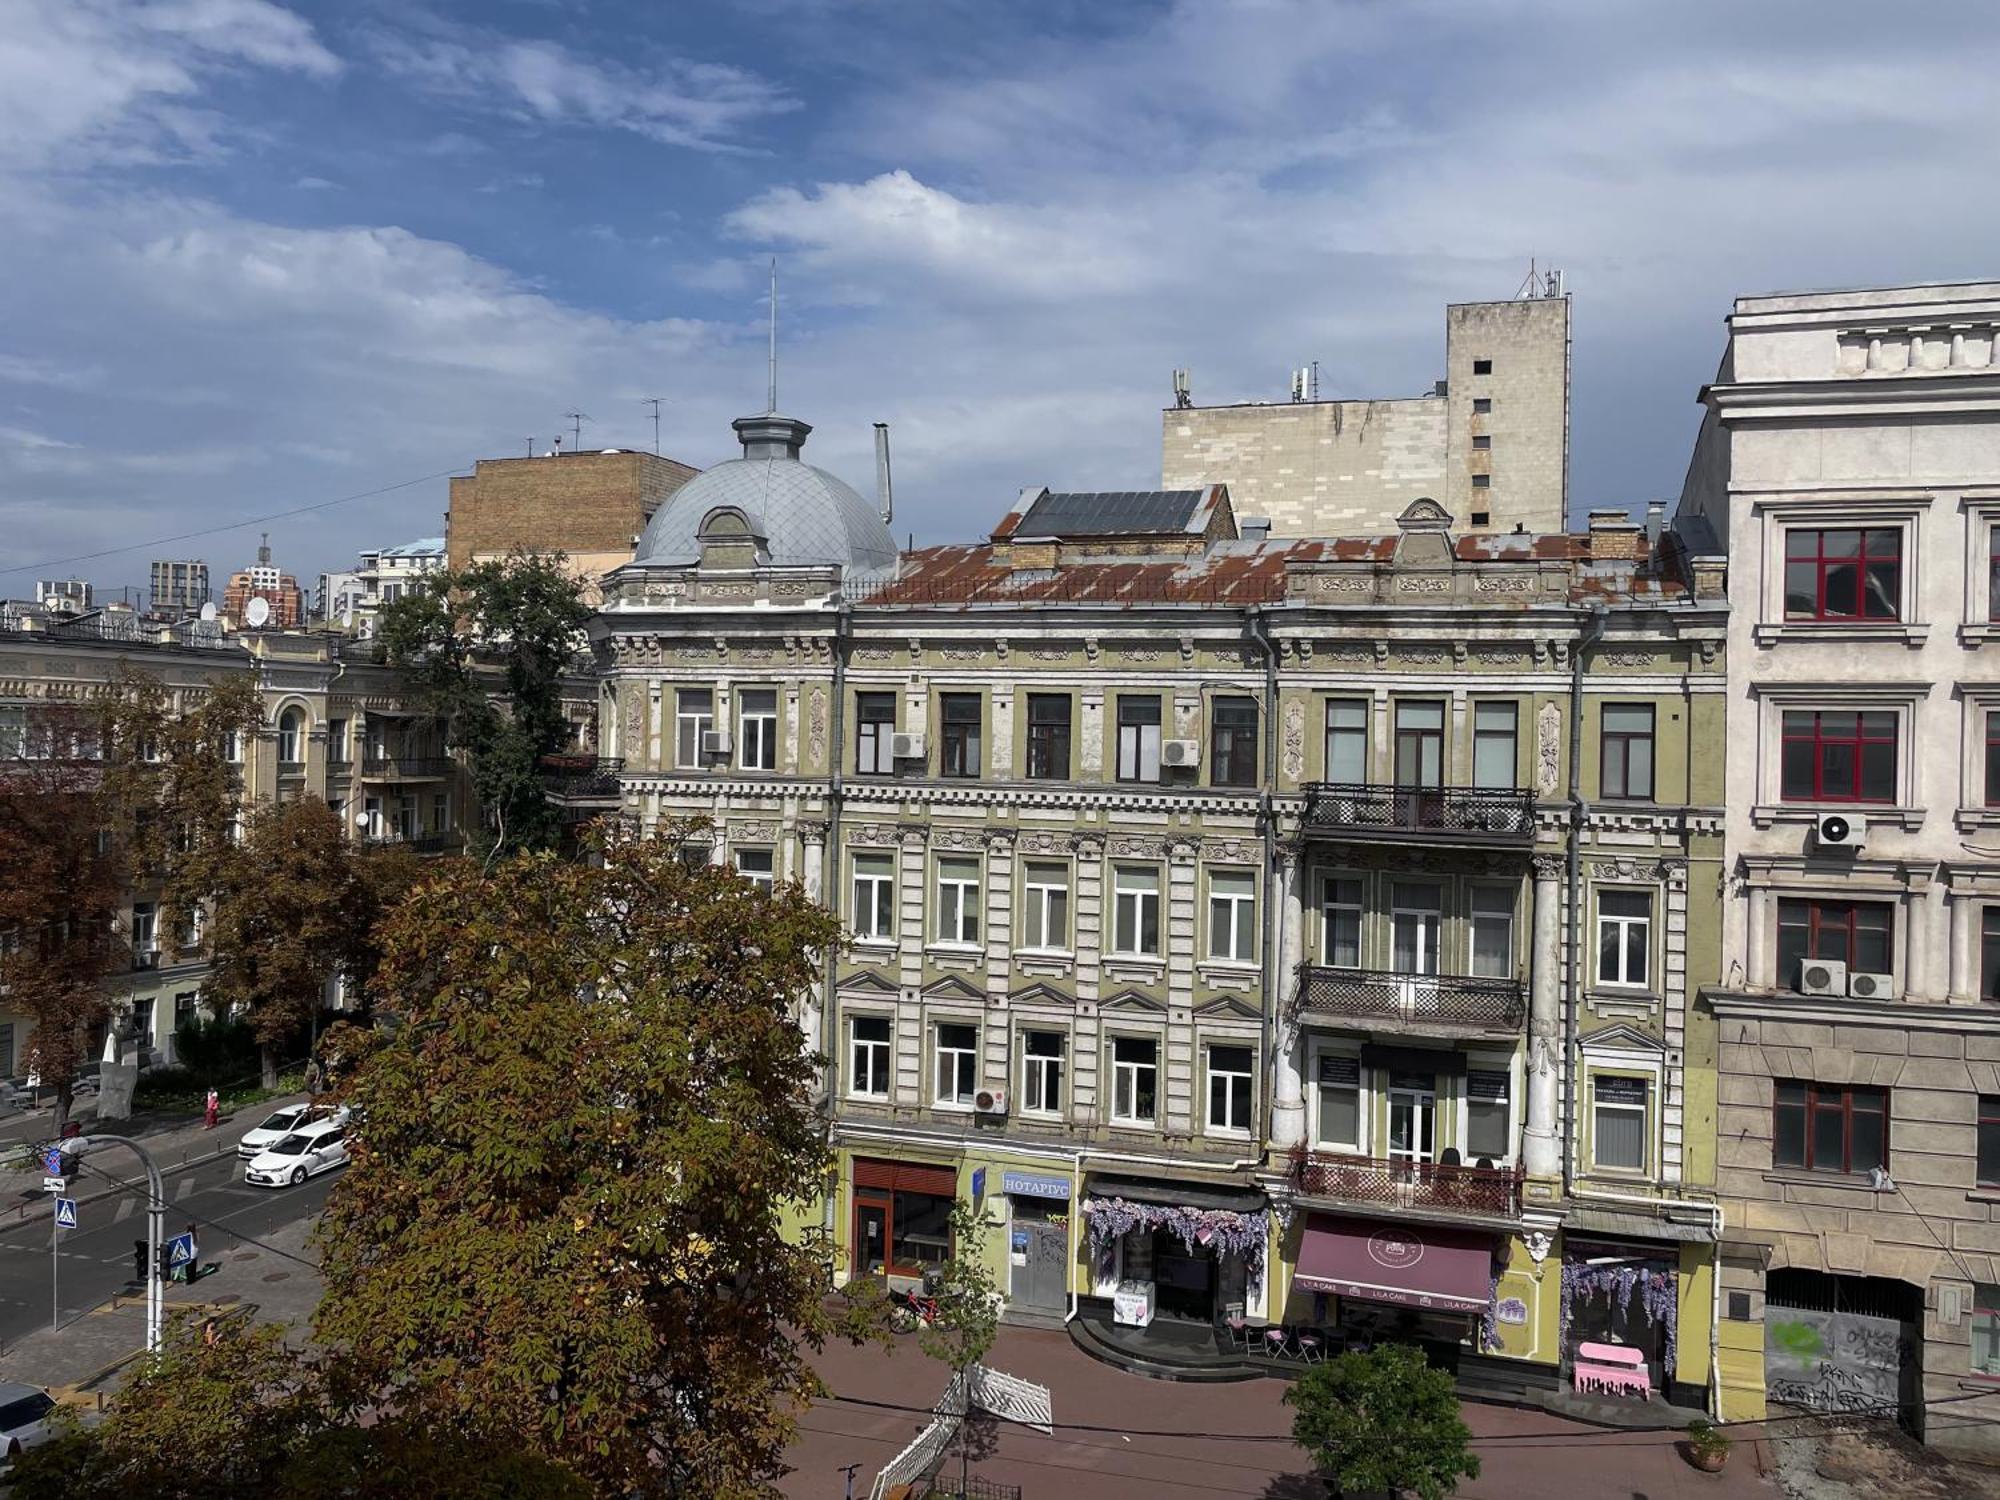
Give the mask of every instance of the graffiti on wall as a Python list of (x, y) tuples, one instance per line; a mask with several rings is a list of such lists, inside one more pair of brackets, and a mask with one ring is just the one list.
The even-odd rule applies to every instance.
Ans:
[(1897, 1407), (1914, 1372), (1916, 1349), (1906, 1326), (1897, 1320), (1861, 1314), (1766, 1306), (1766, 1388), (1769, 1399), (1815, 1410), (1836, 1412), (1881, 1411)]

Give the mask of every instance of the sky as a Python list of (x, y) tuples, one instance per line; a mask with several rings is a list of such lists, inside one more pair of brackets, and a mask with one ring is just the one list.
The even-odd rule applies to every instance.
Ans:
[(872, 422), (893, 428), (898, 530), (929, 542), (982, 537), (1022, 487), (1141, 489), (1159, 483), (1160, 413), (1183, 366), (1199, 403), (1285, 397), (1290, 369), (1318, 359), (1323, 396), (1416, 395), (1442, 374), (1443, 304), (1513, 296), (1533, 261), (1565, 270), (1574, 301), (1572, 512), (1676, 495), (1733, 296), (1779, 290), (2000, 276), (2000, 133), (1990, 125), (2000, 32), (1988, 0), (1896, 6), (1873, 0), (1012, 0), (291, 0), (0, 0), (0, 598), (57, 575), (139, 587), (151, 556), (205, 557), (219, 575), (248, 562), (266, 529), (277, 561), (309, 582), (368, 547), (441, 533), (447, 474), (547, 444), (581, 410), (583, 446), (652, 446), (651, 397), (661, 398), (661, 449), (698, 466), (735, 456), (730, 418), (764, 408), (767, 262), (779, 261), (780, 407), (816, 426), (805, 456), (873, 493)]

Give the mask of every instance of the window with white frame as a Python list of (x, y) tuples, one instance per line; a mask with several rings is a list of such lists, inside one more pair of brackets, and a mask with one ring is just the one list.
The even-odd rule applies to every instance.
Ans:
[(1251, 1128), (1253, 1053), (1251, 1047), (1232, 1045), (1212, 1045), (1207, 1049), (1208, 1127), (1211, 1131), (1247, 1134)]
[(896, 706), (894, 693), (869, 691), (856, 693), (856, 770), (860, 775), (893, 774), (896, 768), (893, 747), (896, 723)]
[(1113, 1083), (1111, 1117), (1114, 1124), (1149, 1125), (1156, 1123), (1158, 1106), (1158, 1042), (1150, 1038), (1118, 1037), (1112, 1041), (1112, 1061)]
[(935, 1027), (935, 1082), (934, 1103), (970, 1107), (977, 1089), (979, 1030), (977, 1024), (941, 1023)]
[(676, 696), (676, 767), (681, 768), (698, 768), (704, 765), (703, 740), (712, 731), (714, 716), (714, 693), (708, 689), (680, 688)]
[[(341, 764), (350, 762), (349, 720), (343, 718), (329, 720), (327, 724), (327, 758), (330, 763)], [(225, 759), (232, 761), (240, 760), (240, 753), (237, 748), (235, 730), (227, 733), (225, 740)]]
[(1468, 1068), (1465, 1081), (1466, 1127), (1463, 1155), (1468, 1163), (1476, 1164), (1499, 1162), (1512, 1156), (1511, 1079), (1508, 1070)]
[(1159, 953), (1160, 877), (1157, 867), (1119, 865), (1114, 870), (1114, 954), (1157, 957)]
[(852, 857), (853, 895), (852, 908), (854, 931), (858, 938), (885, 940), (895, 936), (894, 914), (895, 884), (893, 858), (890, 854), (858, 853)]
[(1030, 1030), (1023, 1033), (1022, 1108), (1028, 1113), (1059, 1114), (1063, 1103), (1063, 1080), (1067, 1037), (1060, 1031)]
[(734, 863), (739, 876), (748, 883), (768, 892), (774, 887), (774, 851), (769, 849), (739, 848), (734, 851)]
[(1361, 967), (1362, 897), (1362, 881), (1353, 877), (1330, 877), (1323, 878), (1321, 885), (1321, 962), (1329, 967), (1356, 968)]
[(744, 769), (775, 770), (777, 765), (777, 692), (773, 689), (744, 689), (738, 694), (739, 710), (738, 765)]
[(1364, 1150), (1361, 1068), (1358, 1055), (1322, 1052), (1318, 1057), (1315, 1084), (1315, 1143), (1321, 1146), (1353, 1152)]
[(1645, 1172), (1648, 1164), (1647, 1148), (1650, 1087), (1648, 1079), (1599, 1073), (1592, 1075), (1593, 1117), (1592, 1125), (1593, 1163), (1599, 1169)]
[(849, 1094), (856, 1097), (887, 1098), (889, 1094), (892, 1039), (892, 1022), (887, 1016), (854, 1016), (849, 1023), (850, 1051)]
[(980, 888), (980, 868), (978, 858), (948, 857), (939, 859), (937, 869), (936, 940), (942, 943), (976, 944), (979, 939), (978, 897)]
[(2000, 1286), (1976, 1282), (1972, 1303), (1971, 1332), (1971, 1368), (1974, 1373), (1989, 1376), (2000, 1376)]
[[(302, 711), (294, 707), (285, 709), (280, 716), (278, 738), (278, 760), (282, 765), (295, 766), (303, 762), (306, 731), (306, 720)], [(150, 761), (159, 759), (157, 744), (148, 738), (141, 745), (141, 758)]]
[(1023, 882), (1023, 947), (1036, 950), (1066, 951), (1069, 943), (1069, 870), (1064, 863), (1030, 862), (1025, 863)]
[(1651, 891), (1600, 888), (1598, 892), (1597, 961), (1597, 982), (1602, 985), (1644, 988), (1648, 984), (1653, 903)]
[(1514, 972), (1514, 933), (1515, 893), (1510, 887), (1491, 885), (1474, 885), (1470, 891), (1471, 973), (1481, 977), (1511, 977)]
[(1254, 962), (1256, 955), (1256, 911), (1254, 874), (1247, 870), (1213, 870), (1209, 876), (1209, 955), (1211, 959), (1238, 962)]
[(1120, 694), (1117, 700), (1117, 778), (1121, 781), (1159, 781), (1161, 732), (1161, 698), (1155, 694)]
[(1358, 784), (1367, 782), (1368, 744), (1368, 703), (1359, 699), (1332, 699), (1326, 705), (1325, 734), (1325, 781), (1338, 784)]
[(132, 907), (131, 932), (135, 964), (143, 966), (150, 964), (152, 955), (157, 952), (157, 911), (152, 902), (135, 902)]

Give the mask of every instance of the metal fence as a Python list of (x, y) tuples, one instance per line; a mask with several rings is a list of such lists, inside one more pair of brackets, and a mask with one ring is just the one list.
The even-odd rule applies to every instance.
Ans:
[(1292, 1172), (1295, 1188), (1302, 1196), (1399, 1207), (1424, 1207), (1509, 1216), (1520, 1213), (1522, 1176), (1519, 1170), (1429, 1162), (1401, 1161), (1302, 1150), (1294, 1155)]
[(1298, 1012), (1325, 1016), (1377, 1019), (1479, 1029), (1518, 1028), (1525, 1017), (1525, 988), (1518, 979), (1447, 975), (1427, 975), (1303, 965), (1295, 1005)]
[(1528, 841), (1534, 835), (1534, 798), (1529, 790), (1406, 786), (1390, 784), (1313, 782), (1305, 785), (1304, 828), (1309, 832), (1449, 835), (1484, 841)]

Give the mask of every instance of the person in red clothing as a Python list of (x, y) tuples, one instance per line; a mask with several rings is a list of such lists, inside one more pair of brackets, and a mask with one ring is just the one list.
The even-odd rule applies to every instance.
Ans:
[(212, 1129), (216, 1127), (219, 1121), (220, 1100), (218, 1091), (212, 1087), (207, 1093), (204, 1113), (205, 1123), (205, 1128)]

